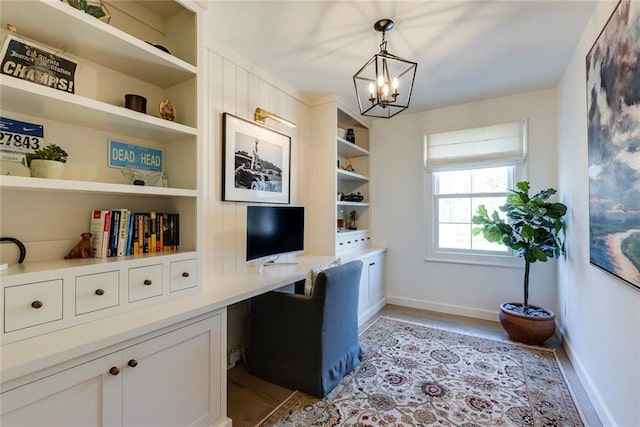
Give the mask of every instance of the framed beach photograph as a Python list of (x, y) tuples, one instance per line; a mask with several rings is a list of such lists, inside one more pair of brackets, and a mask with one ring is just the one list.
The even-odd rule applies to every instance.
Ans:
[(617, 6), (586, 57), (588, 129), (589, 201), (590, 263), (616, 276), (640, 291), (640, 60), (640, 1), (621, 0)]
[(237, 117), (228, 113), (223, 113), (223, 158), (222, 201), (233, 201), (288, 204), (290, 200), (290, 155), (291, 137), (242, 118)]

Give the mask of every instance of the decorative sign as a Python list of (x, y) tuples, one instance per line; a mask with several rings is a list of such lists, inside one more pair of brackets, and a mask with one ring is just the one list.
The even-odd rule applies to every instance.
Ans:
[(163, 151), (158, 149), (124, 143), (114, 140), (109, 140), (109, 167), (116, 168), (126, 168), (162, 172), (163, 170)]
[(2, 61), (0, 71), (3, 74), (38, 83), (56, 89), (74, 94), (74, 80), (77, 64), (61, 57), (48, 49), (31, 42), (27, 43), (12, 35), (7, 34), (0, 50)]
[(34, 153), (35, 151), (44, 147), (44, 130), (43, 125), (25, 122), (20, 121), (5, 117), (0, 117), (0, 160), (10, 162), (21, 163), (26, 154)]

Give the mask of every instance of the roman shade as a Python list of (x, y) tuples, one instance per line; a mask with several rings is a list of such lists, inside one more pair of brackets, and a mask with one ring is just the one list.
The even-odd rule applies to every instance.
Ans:
[(524, 162), (526, 157), (527, 135), (527, 120), (514, 122), (429, 134), (426, 143), (426, 166), (430, 171), (450, 170), (462, 167), (467, 168), (490, 167), (519, 164)]

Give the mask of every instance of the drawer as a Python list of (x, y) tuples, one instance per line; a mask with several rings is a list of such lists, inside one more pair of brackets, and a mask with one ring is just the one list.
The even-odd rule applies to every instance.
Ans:
[(75, 314), (78, 315), (96, 311), (119, 305), (119, 271), (111, 271), (101, 273), (80, 276), (76, 277), (75, 296)]
[(4, 288), (4, 333), (9, 332), (42, 324), (62, 319), (63, 313), (63, 279), (52, 280), (8, 287)]
[(190, 259), (188, 260), (170, 262), (170, 292), (173, 292), (197, 286), (197, 259)]
[(162, 268), (162, 264), (156, 264), (147, 266), (132, 268), (129, 269), (129, 279), (128, 283), (129, 297), (129, 302), (137, 301), (161, 295), (163, 287), (162, 284), (162, 277), (163, 273)]

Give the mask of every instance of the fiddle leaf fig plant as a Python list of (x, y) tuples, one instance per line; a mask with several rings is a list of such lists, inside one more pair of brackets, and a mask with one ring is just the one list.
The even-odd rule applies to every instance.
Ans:
[(564, 228), (563, 218), (567, 210), (566, 205), (558, 202), (549, 202), (548, 199), (556, 193), (556, 189), (550, 188), (529, 196), (530, 184), (527, 180), (516, 184), (517, 190), (509, 190), (512, 194), (507, 195), (506, 203), (498, 208), (506, 214), (506, 220), (496, 211), (489, 215), (485, 206), (481, 204), (477, 210), (477, 215), (473, 216), (472, 223), (480, 225), (472, 230), (473, 235), (482, 234), (486, 240), (504, 245), (514, 250), (518, 256), (524, 258), (525, 263), (524, 282), (524, 295), (523, 310), (526, 314), (529, 309), (528, 301), (530, 264), (537, 262), (545, 262), (550, 258), (559, 258), (564, 252), (564, 244), (561, 233)]
[(59, 146), (55, 144), (50, 144), (41, 149), (37, 150), (33, 153), (26, 154), (25, 159), (23, 162), (24, 164), (26, 159), (26, 166), (29, 167), (31, 166), (31, 161), (37, 159), (58, 161), (62, 163), (66, 163), (68, 157), (68, 153), (63, 149)]

